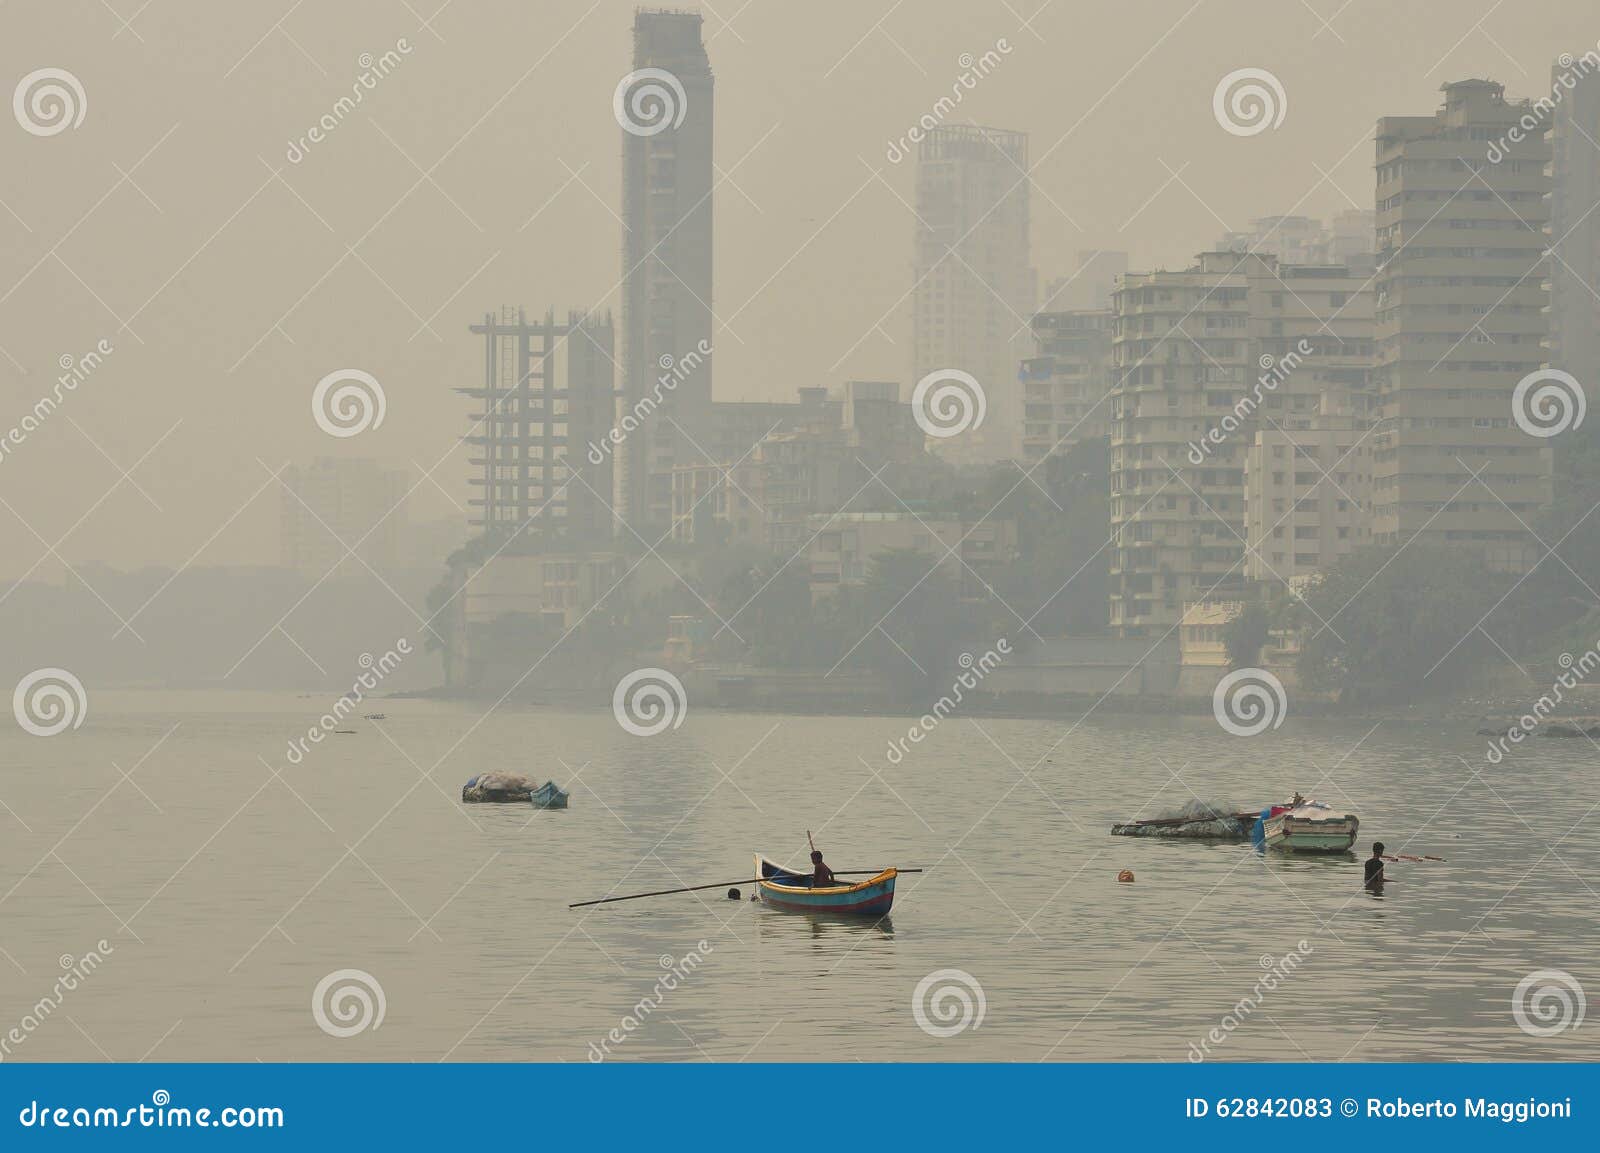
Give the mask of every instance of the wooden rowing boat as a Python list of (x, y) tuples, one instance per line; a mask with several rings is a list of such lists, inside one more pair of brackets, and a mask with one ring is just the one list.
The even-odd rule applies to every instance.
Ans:
[(772, 907), (785, 910), (818, 913), (881, 916), (887, 914), (892, 906), (897, 870), (888, 868), (860, 883), (813, 888), (809, 874), (785, 868), (757, 853), (755, 857), (757, 884), (761, 900)]
[(1300, 852), (1340, 853), (1349, 851), (1358, 834), (1359, 820), (1355, 814), (1334, 809), (1323, 803), (1311, 801), (1293, 807), (1276, 806), (1263, 812), (1262, 818), (1264, 841), (1268, 847)]

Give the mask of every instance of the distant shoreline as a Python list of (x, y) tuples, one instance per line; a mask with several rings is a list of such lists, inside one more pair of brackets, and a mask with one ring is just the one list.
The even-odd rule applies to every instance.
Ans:
[[(1129, 716), (1213, 716), (1211, 697), (1198, 695), (1070, 694), (1010, 694), (1004, 698), (974, 693), (963, 702), (957, 716), (1044, 720), (1076, 719), (1092, 712)], [(1468, 722), (1515, 713), (1520, 706), (1512, 702), (1468, 699), (1424, 702), (1413, 706), (1384, 708), (1342, 705), (1323, 696), (1296, 698), (1290, 714), (1332, 720), (1400, 720)], [(857, 692), (785, 700), (755, 699), (698, 702), (694, 707), (719, 711), (802, 716), (875, 716), (912, 719), (930, 711), (934, 698), (922, 702), (863, 697)], [(505, 703), (521, 708), (602, 710), (611, 707), (608, 699), (588, 693), (543, 694), (508, 697)], [(504, 689), (463, 690), (440, 688), (394, 693), (384, 698), (491, 703), (500, 699)]]

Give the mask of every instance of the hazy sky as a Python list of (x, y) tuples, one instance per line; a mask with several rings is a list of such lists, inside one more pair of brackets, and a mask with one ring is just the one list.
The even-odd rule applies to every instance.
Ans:
[[(412, 497), (415, 517), (458, 515), (449, 500), (465, 500), (467, 403), (449, 390), (481, 376), (481, 344), (464, 329), (499, 304), (615, 307), (620, 270), (619, 149), (611, 93), (630, 66), (632, 3), (477, 2), (428, 0), (208, 3), (197, 0), (11, 0), (0, 8), (0, 72), (8, 92), (37, 68), (65, 68), (82, 83), (86, 112), (79, 126), (36, 137), (11, 116), (0, 127), (0, 436), (54, 389), (59, 363), (107, 341), (115, 351), (35, 430), (0, 456), (0, 575), (58, 579), (64, 561), (143, 565), (270, 563), (277, 557), (278, 490), (268, 470), (316, 455), (373, 456), (435, 472)], [(1596, 45), (1600, 12), (1589, 0), (1299, 0), (794, 2), (724, 0), (701, 6), (717, 90), (716, 297), (717, 397), (790, 399), (796, 387), (858, 377), (907, 379), (914, 164), (888, 162), (885, 150), (957, 82), (963, 52), (979, 56), (1004, 38), (1011, 50), (963, 101), (954, 118), (1028, 131), (1034, 160), (1033, 245), (1041, 286), (1072, 269), (1078, 248), (1129, 248), (1135, 267), (1180, 265), (1224, 230), (1278, 211), (1321, 216), (1372, 203), (1371, 126), (1380, 115), (1431, 113), (1445, 79), (1490, 75), (1519, 96), (1547, 90), (1552, 58)], [(1246, 66), (1271, 70), (1288, 94), (1283, 125), (1250, 138), (1225, 134), (1212, 114), (1212, 93), (1222, 75)], [(382, 427), (335, 440), (311, 419), (311, 392), (322, 376), (347, 367), (374, 374), (388, 398)], [(404, 39), (411, 50), (298, 164), (285, 151), (357, 83), (363, 52), (379, 56)]]

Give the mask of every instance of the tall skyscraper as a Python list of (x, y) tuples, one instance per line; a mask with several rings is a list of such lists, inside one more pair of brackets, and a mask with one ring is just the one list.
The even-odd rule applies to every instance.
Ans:
[(1021, 458), (1021, 392), (1017, 367), (1033, 350), (1029, 325), (1036, 306), (1036, 278), (1031, 264), (1027, 134), (990, 128), (945, 125), (932, 130), (918, 146), (913, 305), (913, 373), (918, 382), (929, 373), (950, 368), (971, 374), (984, 390), (987, 412), (982, 424), (938, 445), (957, 459), (974, 462)]
[(1374, 435), (1374, 541), (1393, 545), (1415, 537), (1482, 548), (1491, 566), (1520, 571), (1539, 557), (1524, 526), (1550, 498), (1550, 448), (1514, 423), (1513, 392), (1524, 376), (1542, 367), (1548, 330), (1544, 276), (1550, 152), (1546, 121), (1529, 101), (1508, 102), (1499, 83), (1477, 79), (1444, 84), (1445, 104), (1432, 116), (1382, 118), (1376, 128), (1378, 302), (1377, 314), (1379, 426)]
[(1600, 72), (1579, 70), (1583, 57), (1568, 66), (1554, 65), (1551, 90), (1563, 96), (1555, 108), (1551, 135), (1553, 180), (1550, 230), (1553, 256), (1550, 263), (1551, 303), (1550, 366), (1572, 373), (1586, 388), (1591, 402), (1600, 403), (1600, 271), (1600, 187)]
[[(711, 393), (713, 205), (713, 78), (701, 34), (702, 17), (696, 13), (639, 9), (633, 28), (633, 73), (617, 92), (615, 110), (622, 128), (622, 220), (621, 385), (617, 416), (639, 412), (642, 402), (649, 413), (618, 447), (615, 491), (617, 516), (650, 541), (670, 524), (672, 466), (690, 462), (692, 450), (673, 422), (697, 437), (708, 420)], [(688, 374), (672, 373), (672, 367), (693, 355), (695, 368)]]

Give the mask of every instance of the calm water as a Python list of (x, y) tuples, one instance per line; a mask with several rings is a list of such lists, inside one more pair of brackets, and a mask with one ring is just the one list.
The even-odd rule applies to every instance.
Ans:
[[(97, 694), (83, 729), (43, 740), (0, 728), (0, 942), (0, 1035), (52, 991), (61, 955), (80, 956), (104, 937), (113, 952), (7, 1059), (583, 1060), (666, 973), (660, 963), (708, 943), (703, 960), (612, 1052), (619, 1059), (1183, 1059), (1263, 978), (1261, 962), (1306, 944), (1310, 955), (1211, 1053), (1223, 1059), (1600, 1059), (1600, 1019), (1545, 1040), (1524, 1034), (1511, 1016), (1512, 989), (1532, 970), (1564, 969), (1600, 996), (1599, 751), (1590, 742), (1536, 741), (1492, 769), (1469, 725), (1290, 720), (1274, 735), (1229, 738), (1210, 719), (948, 720), (897, 766), (884, 757), (905, 719), (788, 717), (692, 710), (681, 728), (649, 739), (624, 734), (608, 712), (519, 711), (430, 702), (384, 701), (387, 722), (359, 721), (291, 766), (285, 748), (329, 702), (320, 697)], [(1112, 820), (1157, 814), (1197, 795), (1252, 806), (1299, 789), (1358, 811), (1363, 839), (1448, 862), (1389, 866), (1396, 882), (1381, 901), (1361, 892), (1359, 861), (1258, 856), (1247, 846), (1110, 838)], [(823, 922), (727, 900), (719, 890), (569, 912), (570, 900), (749, 876), (751, 850), (802, 861), (809, 827), (836, 868), (929, 866), (902, 880), (890, 926)], [(370, 972), (385, 992), (383, 1024), (345, 1039), (326, 1035), (312, 1019), (312, 989), (340, 968)], [(985, 997), (982, 1025), (945, 1038), (923, 1032), (911, 1011), (917, 982), (941, 968), (970, 973)], [(485, 768), (517, 768), (572, 785), (569, 812), (458, 804), (461, 782)]]

